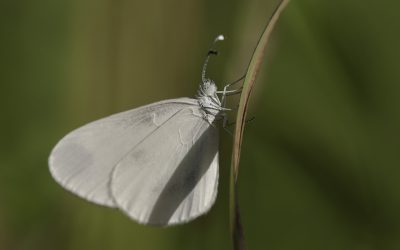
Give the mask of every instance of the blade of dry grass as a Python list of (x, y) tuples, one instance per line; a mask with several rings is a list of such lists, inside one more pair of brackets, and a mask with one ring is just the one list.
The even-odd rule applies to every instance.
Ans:
[(241, 95), (236, 119), (233, 144), (231, 166), (230, 191), (230, 224), (234, 250), (242, 250), (246, 249), (242, 225), (241, 223), (240, 214), (237, 191), (237, 183), (239, 168), (239, 164), (242, 141), (245, 122), (249, 100), (258, 72), (263, 61), (266, 48), (273, 29), (281, 13), (289, 2), (289, 0), (282, 0), (274, 12), (266, 26), (254, 51), (248, 67), (245, 79), (243, 85), (243, 89)]

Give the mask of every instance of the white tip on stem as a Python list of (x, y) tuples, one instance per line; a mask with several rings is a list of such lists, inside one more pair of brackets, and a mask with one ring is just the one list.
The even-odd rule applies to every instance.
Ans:
[(224, 40), (224, 36), (222, 35), (220, 35), (214, 40), (219, 41), (223, 41)]

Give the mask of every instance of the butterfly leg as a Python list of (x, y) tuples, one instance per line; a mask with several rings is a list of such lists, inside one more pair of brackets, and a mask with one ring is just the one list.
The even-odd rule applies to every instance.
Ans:
[(224, 89), (225, 89), (236, 84), (241, 81), (245, 78), (246, 74), (243, 75), (243, 76), (233, 82), (226, 85), (225, 85)]
[(228, 118), (226, 113), (222, 113), (221, 115), (223, 119), (223, 126), (222, 126), (225, 131), (232, 136), (233, 136), (233, 134), (228, 128)]
[(246, 75), (244, 75), (237, 80), (229, 84), (225, 85), (223, 91), (217, 91), (218, 94), (221, 94), (221, 99), (222, 107), (225, 107), (226, 101), (226, 96), (234, 95), (237, 94), (241, 93), (242, 89), (242, 87), (239, 88), (235, 90), (226, 90), (230, 87), (236, 84), (244, 79)]

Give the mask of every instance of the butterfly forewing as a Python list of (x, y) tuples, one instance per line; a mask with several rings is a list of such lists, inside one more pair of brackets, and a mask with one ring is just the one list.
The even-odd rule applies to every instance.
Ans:
[(110, 194), (110, 181), (113, 168), (137, 145), (145, 140), (148, 136), (158, 129), (172, 117), (186, 107), (198, 106), (197, 100), (189, 98), (182, 98), (163, 101), (116, 114), (93, 122), (86, 125), (73, 131), (64, 137), (54, 148), (49, 158), (50, 171), (55, 180), (60, 183), (63, 187), (88, 200), (99, 204), (114, 207), (115, 203)]

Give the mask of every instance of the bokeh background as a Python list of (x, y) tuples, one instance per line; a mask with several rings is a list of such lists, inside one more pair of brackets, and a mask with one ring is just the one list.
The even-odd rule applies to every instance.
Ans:
[[(216, 204), (208, 214), (186, 225), (169, 228), (155, 228), (138, 225), (118, 211), (89, 203), (62, 189), (50, 176), (47, 164), (49, 152), (58, 140), (69, 131), (88, 122), (116, 112), (164, 99), (194, 95), (198, 85), (204, 56), (212, 39), (222, 32), (228, 39), (219, 45), (220, 55), (210, 63), (208, 75), (221, 86), (243, 75), (260, 33), (278, 1), (242, 0), (205, 1), (161, 0), (140, 1), (110, 0), (17, 0), (1, 0), (0, 5), (0, 122), (0, 250), (51, 249), (69, 250), (90, 249), (219, 249), (230, 249), (228, 191), (230, 156), (232, 138), (221, 130), (220, 188)], [(400, 31), (399, 2), (366, 0), (292, 0), (277, 25), (252, 97), (250, 115), (256, 119), (249, 123), (245, 132), (239, 179), (239, 193), (245, 234), (249, 249), (400, 250)]]

